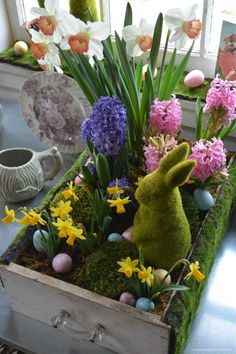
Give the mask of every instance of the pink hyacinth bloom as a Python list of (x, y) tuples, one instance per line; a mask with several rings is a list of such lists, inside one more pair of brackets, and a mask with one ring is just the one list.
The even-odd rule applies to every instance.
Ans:
[(213, 177), (217, 174), (221, 173), (224, 177), (228, 177), (227, 168), (225, 167), (226, 161), (226, 151), (223, 144), (222, 140), (214, 138), (210, 141), (205, 141), (201, 139), (194, 145), (192, 149), (192, 153), (189, 157), (189, 159), (196, 160), (196, 165), (192, 172), (192, 177), (199, 179), (202, 183), (209, 177)]
[(177, 98), (173, 95), (171, 101), (159, 101), (156, 99), (151, 106), (151, 109), (149, 115), (149, 128), (153, 128), (153, 127), (157, 129), (158, 133), (170, 134), (175, 136), (180, 127), (182, 118), (182, 111), (181, 106)]
[(147, 146), (144, 146), (144, 154), (146, 161), (147, 174), (148, 173), (150, 173), (157, 169), (159, 166), (161, 159), (165, 156), (173, 149), (177, 146), (177, 142), (174, 137), (171, 137), (168, 135), (165, 136), (161, 134), (160, 136), (151, 137), (149, 138), (149, 142)]
[(153, 145), (151, 143), (146, 146), (144, 146), (144, 154), (146, 161), (147, 174), (148, 173), (150, 173), (154, 171), (159, 165), (159, 152), (157, 148)]
[(230, 124), (232, 120), (236, 118), (235, 110), (236, 108), (236, 81), (229, 81), (220, 79), (218, 74), (211, 84), (211, 87), (207, 95), (206, 102), (206, 106), (205, 104), (204, 110), (209, 112), (213, 109), (219, 109), (223, 108), (226, 112), (226, 118)]

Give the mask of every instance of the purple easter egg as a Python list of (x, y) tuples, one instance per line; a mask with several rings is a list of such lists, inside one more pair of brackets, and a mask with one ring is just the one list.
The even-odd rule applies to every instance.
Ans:
[(119, 302), (132, 306), (134, 306), (136, 300), (135, 299), (134, 295), (129, 292), (124, 292), (120, 295)]
[(191, 70), (186, 76), (184, 80), (184, 83), (187, 87), (191, 87), (192, 88), (200, 86), (204, 81), (204, 73), (202, 71), (198, 70)]
[(52, 261), (52, 266), (55, 272), (58, 273), (66, 273), (70, 271), (72, 267), (73, 264), (72, 259), (70, 256), (64, 253), (60, 253), (55, 256)]
[(131, 236), (133, 228), (133, 226), (131, 226), (125, 230), (122, 234), (122, 237), (127, 240), (132, 242)]

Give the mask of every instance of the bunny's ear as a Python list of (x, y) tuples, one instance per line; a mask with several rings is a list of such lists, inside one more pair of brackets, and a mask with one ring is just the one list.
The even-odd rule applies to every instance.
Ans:
[(189, 154), (190, 150), (189, 144), (185, 142), (184, 142), (171, 151), (167, 156), (162, 159), (159, 168), (159, 172), (166, 174), (171, 168), (175, 166), (179, 163), (186, 160)]
[(194, 167), (196, 163), (194, 160), (189, 160), (178, 163), (176, 166), (175, 166), (170, 169), (165, 177), (165, 182), (166, 180), (167, 185), (174, 187), (180, 186), (184, 184), (189, 177), (191, 173), (191, 172)]

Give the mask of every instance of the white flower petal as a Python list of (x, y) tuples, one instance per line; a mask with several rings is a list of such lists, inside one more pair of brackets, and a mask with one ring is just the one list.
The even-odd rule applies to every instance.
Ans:
[(56, 43), (60, 43), (61, 39), (62, 41), (62, 37), (61, 33), (60, 28), (57, 27), (54, 31), (53, 34), (53, 41)]
[(175, 8), (167, 11), (167, 13), (165, 15), (165, 19), (167, 26), (170, 30), (173, 30), (182, 26), (183, 22), (188, 21), (190, 21), (196, 18), (196, 11), (198, 6), (196, 3), (185, 8)]
[(30, 13), (33, 15), (38, 16), (36, 17), (41, 16), (47, 16), (48, 14), (48, 12), (43, 8), (33, 7), (32, 9), (31, 7)]
[(181, 30), (183, 29), (177, 29), (173, 36), (171, 37), (170, 42), (173, 43), (174, 41), (176, 49), (180, 49), (184, 47), (188, 39), (187, 35)]
[(126, 48), (127, 54), (133, 57), (137, 57), (142, 55), (143, 53), (140, 48), (136, 41), (134, 40), (132, 41), (130, 41), (126, 43)]
[(93, 23), (89, 23), (87, 27), (88, 32), (89, 32), (91, 38), (94, 38), (101, 41), (101, 40), (105, 40), (109, 35), (109, 29), (107, 25), (105, 23), (101, 22), (95, 22)]
[(55, 66), (56, 71), (60, 74), (63, 74), (63, 71), (60, 66)]
[(59, 1), (57, 0), (45, 0), (45, 1), (44, 5), (46, 10), (47, 10), (50, 15), (55, 15), (57, 10), (59, 7)]
[(152, 24), (146, 23), (148, 22), (144, 19), (141, 19), (139, 25), (139, 30), (140, 34), (153, 36), (154, 29), (154, 25)]
[(125, 27), (124, 27), (122, 31), (122, 35), (124, 40), (127, 42), (132, 40), (136, 40), (136, 38), (140, 35), (140, 31), (139, 30), (135, 25), (130, 25)]
[(72, 15), (66, 12), (62, 18), (61, 19), (59, 25), (59, 27), (63, 36), (65, 36), (71, 34), (77, 34), (78, 32), (78, 22), (76, 18)]
[(60, 44), (60, 48), (63, 50), (69, 50), (70, 48), (70, 47), (68, 43), (68, 37), (70, 36), (67, 36), (63, 38)]
[(31, 37), (32, 42), (39, 43), (44, 41), (44, 37), (40, 32), (33, 30), (35, 29), (30, 29), (29, 32), (32, 38)]
[(198, 6), (197, 4), (191, 4), (191, 5), (187, 7), (182, 9), (182, 10), (184, 21), (190, 21), (195, 19), (196, 17), (196, 13)]
[(183, 14), (182, 10), (178, 8), (176, 8), (168, 11), (165, 16), (165, 21), (167, 25), (168, 29), (173, 30), (176, 28), (181, 27), (184, 21)]
[(88, 55), (91, 56), (96, 55), (99, 60), (103, 59), (103, 47), (100, 41), (95, 39), (90, 39), (89, 44)]

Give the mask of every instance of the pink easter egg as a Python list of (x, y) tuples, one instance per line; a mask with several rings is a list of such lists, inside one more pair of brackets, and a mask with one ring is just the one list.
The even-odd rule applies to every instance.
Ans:
[(133, 228), (133, 226), (131, 226), (125, 230), (122, 234), (122, 237), (127, 240), (132, 242), (131, 236)]
[(77, 185), (81, 183), (82, 181), (82, 179), (78, 176), (77, 175), (74, 181), (74, 184)]
[(201, 85), (204, 81), (204, 75), (202, 71), (198, 70), (191, 70), (186, 76), (184, 80), (184, 84), (188, 87), (197, 87)]
[(66, 273), (70, 271), (72, 267), (73, 263), (72, 258), (68, 255), (64, 253), (60, 253), (55, 256), (52, 261), (52, 266), (55, 272), (58, 273)]
[(134, 306), (134, 305), (136, 301), (134, 295), (128, 292), (124, 292), (120, 295), (119, 302), (132, 306)]

